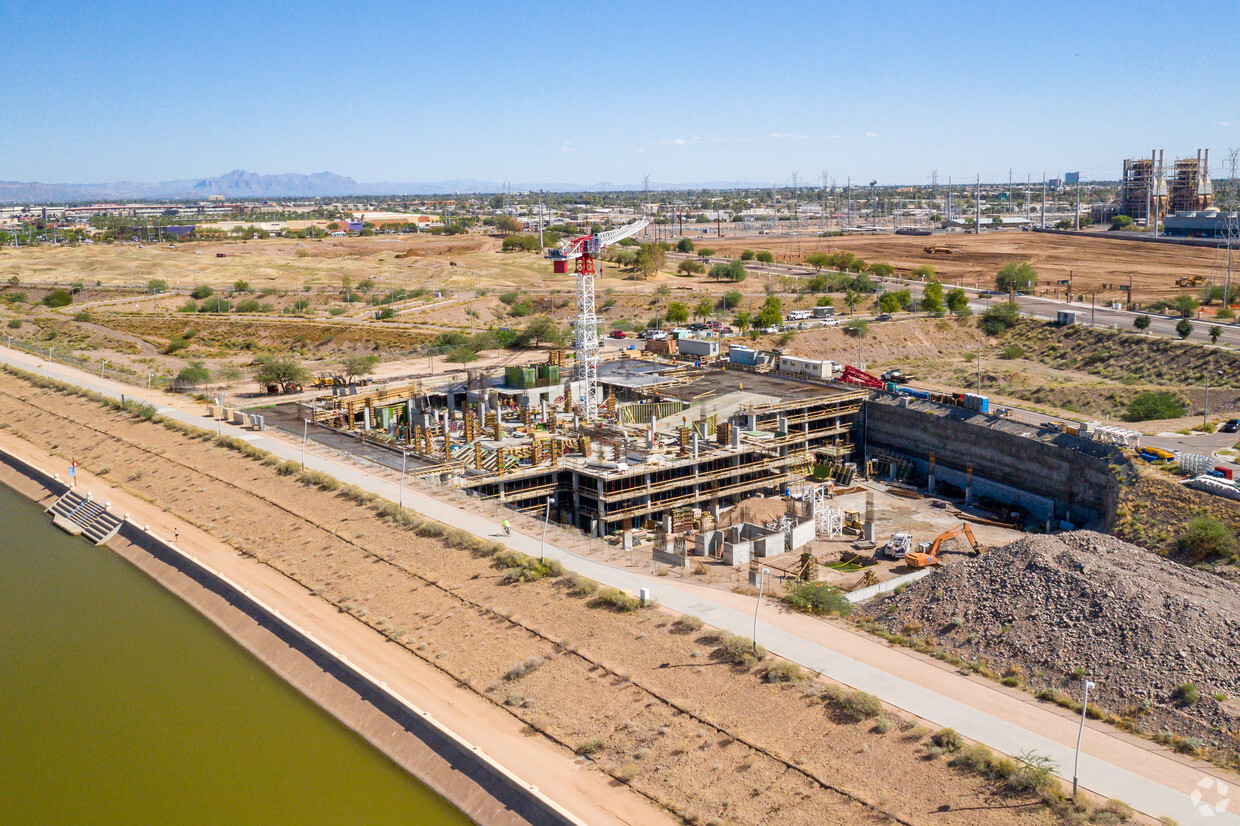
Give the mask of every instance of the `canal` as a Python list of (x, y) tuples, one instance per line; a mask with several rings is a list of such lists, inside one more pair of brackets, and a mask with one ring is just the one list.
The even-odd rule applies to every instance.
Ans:
[(59, 532), (37, 505), (0, 484), (0, 794), (0, 824), (93, 823), (413, 823), (422, 826), (457, 826), (470, 820), (268, 670), (211, 623), (112, 552)]

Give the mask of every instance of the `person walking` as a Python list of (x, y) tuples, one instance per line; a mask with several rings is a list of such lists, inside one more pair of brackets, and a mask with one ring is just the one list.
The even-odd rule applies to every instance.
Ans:
[(508, 519), (503, 519), (502, 525), (505, 536), (510, 536), (511, 531), (510, 527), (510, 523)]

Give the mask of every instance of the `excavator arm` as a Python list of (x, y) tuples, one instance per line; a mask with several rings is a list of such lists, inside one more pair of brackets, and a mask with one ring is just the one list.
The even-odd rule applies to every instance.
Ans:
[(943, 533), (936, 537), (928, 551), (924, 552), (917, 551), (906, 554), (905, 562), (908, 567), (918, 569), (938, 564), (939, 551), (943, 543), (960, 536), (965, 536), (976, 554), (980, 555), (983, 551), (967, 522), (960, 525)]

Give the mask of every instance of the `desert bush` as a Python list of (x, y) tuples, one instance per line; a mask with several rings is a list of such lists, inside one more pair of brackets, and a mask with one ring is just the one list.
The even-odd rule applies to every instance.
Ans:
[(603, 751), (606, 747), (606, 743), (603, 739), (597, 738), (582, 742), (575, 750), (577, 754), (589, 756), (597, 754)]
[(962, 737), (954, 730), (950, 728), (943, 728), (931, 736), (931, 742), (936, 746), (948, 752), (956, 752), (960, 751), (964, 744)]
[(635, 763), (630, 763), (623, 766), (615, 772), (615, 777), (622, 782), (628, 783), (635, 779), (639, 773), (639, 768)]
[(567, 578), (567, 590), (570, 595), (579, 597), (590, 596), (594, 594), (598, 591), (599, 585), (596, 581), (578, 574), (570, 573)]
[(672, 630), (677, 633), (686, 634), (693, 633), (701, 629), (703, 625), (703, 621), (699, 617), (688, 615), (682, 615), (673, 622), (672, 626)]
[(601, 589), (598, 594), (589, 604), (593, 607), (604, 607), (617, 612), (634, 612), (643, 607), (639, 598), (621, 590), (609, 587)]
[(768, 652), (761, 646), (755, 647), (750, 639), (737, 635), (728, 633), (719, 638), (716, 656), (721, 660), (735, 665), (745, 670), (749, 670), (760, 661), (766, 658)]
[(892, 721), (888, 718), (884, 716), (880, 716), (876, 720), (874, 725), (871, 730), (875, 733), (880, 734), (885, 734), (890, 731), (893, 725)]
[(341, 489), (340, 494), (344, 498), (355, 503), (364, 505), (373, 503), (379, 498), (377, 495), (364, 490), (354, 485), (348, 484)]
[(1129, 403), (1123, 417), (1127, 421), (1143, 421), (1184, 417), (1186, 411), (1184, 405), (1173, 395), (1166, 392), (1145, 391), (1135, 395)]
[(1050, 757), (1031, 751), (1017, 755), (1018, 767), (1008, 778), (1008, 782), (1014, 790), (1025, 792), (1039, 792), (1049, 788), (1057, 783), (1053, 774), (1057, 766)]
[(503, 578), (505, 582), (518, 582), (535, 581), (550, 576), (560, 576), (564, 573), (562, 565), (558, 561), (552, 560), (545, 560), (541, 561), (516, 551), (505, 549), (494, 554), (496, 565), (504, 569)]
[(315, 470), (303, 470), (298, 476), (298, 481), (309, 486), (317, 487), (322, 490), (327, 491), (334, 491), (340, 488), (341, 483), (331, 475), (321, 471)]
[(297, 462), (291, 461), (285, 461), (277, 466), (276, 471), (280, 476), (291, 476), (299, 472), (300, 466)]
[(520, 679), (539, 669), (543, 663), (542, 659), (536, 656), (532, 656), (514, 665), (503, 675), (503, 679), (510, 682)]
[(883, 709), (881, 700), (875, 696), (862, 691), (854, 691), (842, 696), (838, 703), (841, 710), (846, 716), (857, 722), (861, 720), (879, 716)]
[(805, 680), (805, 674), (802, 668), (795, 663), (784, 661), (777, 661), (766, 666), (762, 674), (763, 680), (769, 683), (788, 682), (799, 682)]

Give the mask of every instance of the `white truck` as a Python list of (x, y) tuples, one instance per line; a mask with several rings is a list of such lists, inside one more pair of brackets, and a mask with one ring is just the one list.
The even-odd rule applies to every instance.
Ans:
[(886, 544), (882, 547), (881, 552), (884, 557), (894, 560), (903, 560), (906, 554), (913, 550), (912, 537), (910, 533), (906, 532), (897, 532), (892, 535)]

